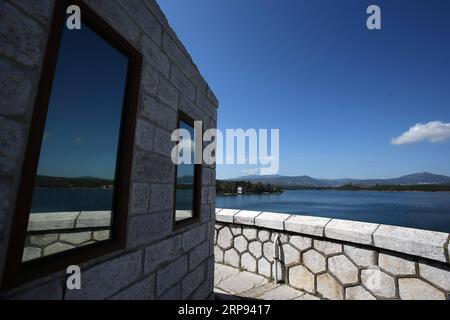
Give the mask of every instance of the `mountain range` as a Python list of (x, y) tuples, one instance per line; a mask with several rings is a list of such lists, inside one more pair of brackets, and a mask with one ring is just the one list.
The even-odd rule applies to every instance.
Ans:
[(348, 178), (338, 179), (318, 179), (306, 175), (298, 176), (268, 175), (263, 176), (259, 175), (252, 175), (244, 176), (234, 179), (228, 179), (234, 181), (243, 181), (258, 182), (276, 184), (287, 187), (300, 186), (331, 187), (336, 187), (349, 184), (365, 186), (382, 185), (412, 185), (429, 184), (450, 185), (450, 176), (438, 175), (426, 172), (411, 174), (395, 178), (381, 179), (352, 179)]

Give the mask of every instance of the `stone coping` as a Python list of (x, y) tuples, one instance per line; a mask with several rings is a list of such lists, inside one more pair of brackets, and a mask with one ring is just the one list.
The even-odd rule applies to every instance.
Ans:
[(109, 228), (111, 224), (111, 211), (79, 211), (75, 212), (61, 212), (39, 213), (31, 213), (29, 218), (28, 229), (29, 232), (36, 232), (49, 231), (73, 229), (92, 228)]
[(364, 222), (319, 217), (269, 212), (216, 208), (216, 221), (226, 223), (240, 224), (296, 233), (326, 238), (371, 246), (425, 258), (442, 262), (450, 263), (449, 248), (450, 234), (441, 232)]

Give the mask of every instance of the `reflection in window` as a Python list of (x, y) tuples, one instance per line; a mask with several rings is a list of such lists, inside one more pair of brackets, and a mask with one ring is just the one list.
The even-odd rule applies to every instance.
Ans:
[[(177, 166), (175, 203), (175, 222), (186, 220), (194, 217), (196, 206), (196, 193), (195, 189), (196, 171), (196, 166), (194, 163), (195, 140), (194, 129), (193, 127), (181, 119), (179, 128), (188, 131), (191, 138), (190, 140), (181, 136), (179, 144), (183, 146), (180, 149), (180, 156), (184, 159), (190, 159), (190, 163), (182, 163)], [(190, 152), (189, 156), (183, 155), (183, 152)]]
[(129, 58), (106, 41), (86, 25), (80, 30), (70, 31), (64, 27), (61, 41), (42, 143), (25, 247), (22, 261), (28, 261), (109, 239), (114, 205), (114, 195), (117, 157), (122, 114), (129, 62)]

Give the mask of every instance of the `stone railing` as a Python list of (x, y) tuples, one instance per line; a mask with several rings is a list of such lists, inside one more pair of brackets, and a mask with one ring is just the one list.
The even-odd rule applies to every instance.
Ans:
[(41, 213), (32, 213), (29, 220), (27, 237), (23, 255), (23, 261), (30, 261), (45, 256), (72, 249), (78, 247), (109, 239), (110, 235), (111, 215), (111, 211), (84, 211), (80, 212), (63, 212)]
[(241, 210), (216, 209), (215, 263), (222, 263), (267, 277), (274, 280), (274, 240), (277, 234), (280, 240), (280, 258), (277, 278), (291, 286), (328, 299), (409, 299), (449, 299), (450, 285), (449, 234), (438, 232), (400, 227), (327, 218)]

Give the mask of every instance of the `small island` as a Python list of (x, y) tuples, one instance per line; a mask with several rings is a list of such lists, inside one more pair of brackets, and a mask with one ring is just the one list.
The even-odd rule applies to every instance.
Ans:
[(114, 185), (114, 180), (104, 179), (92, 177), (78, 177), (74, 178), (64, 177), (55, 177), (51, 176), (37, 175), (35, 184), (36, 188), (53, 188), (76, 189), (113, 189)]
[(255, 194), (275, 194), (283, 192), (283, 188), (279, 185), (275, 184), (268, 184), (259, 182), (241, 181), (233, 181), (217, 180), (216, 191), (218, 196), (226, 196), (244, 194), (242, 195)]

